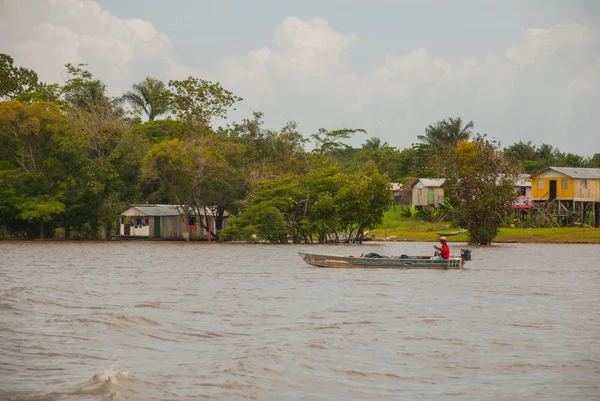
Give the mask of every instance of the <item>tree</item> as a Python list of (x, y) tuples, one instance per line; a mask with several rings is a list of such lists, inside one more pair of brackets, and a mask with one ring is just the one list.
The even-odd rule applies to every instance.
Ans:
[(69, 63), (65, 65), (66, 69), (65, 78), (65, 83), (61, 90), (68, 105), (77, 107), (90, 109), (96, 106), (106, 106), (110, 103), (106, 95), (106, 85), (101, 81), (93, 78), (92, 74), (84, 68), (87, 64), (81, 63), (75, 66)]
[(64, 141), (68, 142), (68, 146), (77, 152), (82, 170), (82, 177), (85, 181), (89, 191), (95, 194), (97, 205), (98, 219), (101, 225), (101, 239), (109, 239), (111, 229), (117, 213), (130, 203), (132, 196), (131, 188), (135, 188), (137, 181), (137, 172), (145, 147), (131, 135), (131, 124), (114, 111), (110, 103), (102, 101), (98, 103), (86, 101), (82, 107), (71, 107), (68, 113), (69, 129)]
[(184, 133), (185, 128), (182, 122), (168, 118), (168, 119), (149, 121), (143, 123), (135, 124), (132, 131), (138, 136), (142, 137), (154, 144), (161, 142), (165, 140), (169, 140), (177, 138), (181, 139), (185, 136)]
[(490, 244), (511, 211), (513, 201), (517, 198), (513, 186), (519, 172), (519, 166), (512, 162), (512, 158), (507, 157), (496, 142), (487, 140), (484, 136), (478, 135), (472, 142), (464, 141), (459, 143), (456, 148), (448, 149), (443, 169), (447, 180), (445, 184), (453, 213), (452, 217), (455, 224), (468, 230), (468, 241), (472, 244), (486, 245)]
[[(335, 235), (339, 229), (339, 221), (336, 195), (348, 177), (342, 174), (339, 165), (331, 163), (331, 159), (323, 156), (311, 156), (311, 169), (305, 174), (297, 175), (291, 174), (280, 176), (254, 183), (239, 216), (233, 219), (232, 226), (222, 231), (225, 237), (248, 240), (258, 239), (276, 243), (288, 242), (288, 237), (295, 243), (312, 242), (316, 235), (319, 242), (324, 242), (329, 235)], [(263, 210), (271, 210), (267, 216)], [(265, 217), (269, 217), (267, 221), (260, 220)]]
[(363, 129), (347, 129), (347, 128), (335, 130), (327, 130), (322, 128), (310, 137), (315, 141), (316, 146), (312, 153), (330, 155), (336, 157), (342, 156), (352, 150), (352, 147), (342, 142), (343, 140), (351, 138), (356, 132), (366, 133), (367, 131)]
[(381, 144), (378, 138), (371, 138), (377, 140), (373, 142), (368, 141), (362, 148), (353, 155), (351, 164), (353, 164), (355, 170), (361, 168), (366, 162), (371, 161), (375, 163), (380, 173), (385, 173), (396, 181), (401, 175), (401, 154), (397, 149), (390, 146), (387, 143)]
[(461, 141), (468, 140), (472, 134), (474, 124), (472, 120), (465, 124), (461, 117), (451, 118), (440, 121), (427, 127), (425, 131), (425, 135), (419, 135), (418, 139), (427, 144), (434, 146), (442, 145), (447, 146), (456, 146), (457, 143)]
[(519, 141), (506, 148), (505, 151), (507, 154), (513, 157), (517, 160), (523, 161), (528, 160), (533, 160), (536, 154), (536, 147), (530, 140), (526, 143)]
[(61, 130), (65, 129), (66, 119), (55, 104), (41, 101), (31, 104), (25, 104), (18, 101), (0, 102), (0, 144), (2, 144), (3, 152), (10, 152), (12, 160), (17, 166), (27, 172), (43, 174), (47, 168), (45, 161), (53, 150), (55, 145), (56, 136)]
[(384, 148), (389, 147), (389, 144), (386, 142), (382, 142), (380, 138), (376, 137), (373, 137), (366, 140), (365, 144), (361, 145), (363, 150), (368, 150), (375, 151)]
[[(217, 227), (221, 227), (226, 208), (231, 207), (238, 200), (238, 196), (243, 196), (248, 188), (244, 174), (226, 158), (232, 158), (244, 151), (235, 144), (221, 141), (213, 135), (195, 138), (177, 139), (162, 142), (154, 146), (146, 155), (142, 171), (142, 180), (152, 184), (156, 188), (164, 187), (170, 200), (183, 207), (180, 211), (182, 216), (190, 211), (197, 215), (206, 215), (206, 210), (211, 210), (217, 219)], [(206, 222), (199, 220), (200, 224), (207, 230)]]
[(419, 135), (418, 138), (427, 147), (420, 149), (425, 151), (425, 157), (426, 163), (433, 166), (437, 166), (435, 173), (430, 175), (440, 177), (445, 175), (440, 168), (444, 163), (445, 154), (448, 149), (452, 149), (461, 141), (468, 140), (471, 136), (474, 125), (473, 120), (465, 124), (461, 117), (438, 121), (434, 124), (427, 127), (425, 131), (425, 135)]
[(522, 165), (525, 173), (532, 174), (541, 170), (544, 166), (544, 162), (539, 160), (535, 160), (537, 151), (536, 147), (530, 140), (526, 143), (520, 141), (514, 143), (504, 150), (507, 155), (513, 158)]
[(430, 162), (431, 145), (423, 143), (415, 143), (410, 148), (406, 148), (400, 151), (398, 157), (398, 165), (397, 178), (416, 177), (431, 177), (435, 175), (435, 172)]
[(0, 52), (0, 100), (9, 99), (14, 99), (24, 93), (36, 91), (39, 85), (37, 73), (33, 70), (22, 67), (15, 67), (13, 58), (6, 54)]
[(0, 168), (0, 237), (11, 228), (15, 226), (18, 219), (19, 219), (18, 200), (18, 194), (15, 184), (16, 180), (15, 177), (19, 172), (15, 169), (4, 169)]
[(18, 206), (21, 211), (20, 217), (26, 221), (39, 224), (40, 228), (39, 233), (41, 239), (45, 238), (44, 231), (44, 223), (48, 223), (56, 216), (64, 212), (65, 206), (63, 203), (52, 197), (47, 195), (44, 195), (36, 197), (28, 197)]
[(209, 126), (215, 119), (225, 119), (230, 108), (233, 108), (234, 104), (242, 99), (228, 90), (224, 89), (220, 83), (215, 83), (190, 76), (184, 80), (173, 80), (169, 81), (169, 86), (171, 90), (169, 97), (169, 103), (172, 111), (179, 119), (189, 124), (198, 126), (202, 128)]
[(564, 164), (569, 167), (584, 167), (584, 158), (581, 156), (575, 154), (569, 153), (567, 153), (564, 158)]
[(30, 91), (25, 91), (21, 93), (17, 96), (14, 99), (24, 103), (32, 103), (42, 101), (54, 103), (61, 108), (64, 108), (65, 103), (61, 98), (61, 87), (57, 84), (51, 84), (39, 83), (35, 89)]
[(218, 129), (217, 134), (244, 145), (246, 151), (244, 157), (245, 168), (249, 171), (251, 181), (258, 181), (293, 172), (297, 172), (301, 161), (305, 158), (304, 145), (306, 140), (297, 129), (297, 124), (293, 121), (288, 122), (279, 130), (263, 129), (262, 112), (255, 112), (252, 119), (243, 119), (241, 123), (233, 123), (231, 127)]
[(559, 150), (555, 148), (551, 145), (544, 143), (538, 147), (535, 153), (534, 160), (540, 162), (542, 168), (552, 166), (557, 164), (559, 158), (560, 152)]
[(214, 233), (218, 239), (219, 233), (223, 228), (223, 224), (226, 212), (231, 213), (237, 211), (239, 201), (244, 199), (250, 188), (249, 172), (244, 167), (244, 154), (245, 150), (244, 146), (230, 141), (215, 138), (213, 144), (215, 152), (224, 158), (219, 163), (210, 163), (207, 167), (206, 173), (201, 185), (202, 189), (199, 193), (197, 201), (198, 206), (201, 206), (207, 216), (209, 210), (215, 219), (216, 233)]
[(385, 175), (381, 175), (374, 164), (372, 162), (365, 165), (364, 172), (360, 175), (348, 180), (341, 188), (336, 197), (336, 202), (339, 208), (340, 224), (348, 235), (348, 242), (352, 241), (361, 243), (364, 236), (364, 230), (375, 227), (378, 224), (382, 224), (384, 212), (389, 208), (391, 200), (390, 185), (389, 178)]
[(130, 105), (137, 111), (141, 111), (147, 115), (149, 121), (153, 121), (155, 118), (168, 112), (168, 102), (169, 92), (165, 85), (162, 81), (147, 76), (145, 80), (132, 86), (133, 89), (125, 93), (119, 100), (120, 103), (126, 103)]

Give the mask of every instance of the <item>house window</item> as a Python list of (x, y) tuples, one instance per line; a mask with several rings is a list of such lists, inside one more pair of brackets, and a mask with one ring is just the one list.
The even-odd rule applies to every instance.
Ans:
[(583, 189), (587, 189), (587, 181), (586, 179), (582, 179), (581, 182), (581, 188)]
[(540, 180), (539, 182), (538, 180), (538, 184), (537, 186), (539, 190), (543, 190), (544, 188), (544, 181)]
[(196, 223), (196, 217), (194, 216), (188, 216), (188, 224), (191, 225), (195, 225)]
[(561, 189), (564, 190), (568, 189), (568, 180), (561, 180)]

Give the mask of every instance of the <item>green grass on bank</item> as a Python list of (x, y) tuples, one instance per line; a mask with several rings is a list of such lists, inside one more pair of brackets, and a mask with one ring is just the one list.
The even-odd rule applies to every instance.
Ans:
[[(438, 233), (445, 233), (459, 231), (449, 223), (431, 223), (415, 221), (411, 221), (400, 216), (399, 208), (397, 205), (395, 209), (391, 208), (385, 215), (383, 224), (377, 228), (369, 231), (368, 237), (373, 236), (379, 240), (386, 239), (392, 241), (437, 241), (439, 237)], [(499, 234), (493, 242), (556, 243), (600, 243), (600, 229), (596, 228), (564, 227), (554, 227), (550, 228), (501, 228)], [(466, 233), (448, 237), (449, 242), (463, 242), (467, 241)]]

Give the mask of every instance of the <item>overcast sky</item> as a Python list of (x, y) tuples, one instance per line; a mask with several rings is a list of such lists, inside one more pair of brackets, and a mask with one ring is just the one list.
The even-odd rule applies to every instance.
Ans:
[(185, 78), (190, 75), (218, 81), (244, 99), (231, 118), (238, 119), (251, 116), (252, 111), (263, 111), (268, 128), (278, 128), (290, 120), (296, 120), (305, 137), (321, 128), (365, 128), (368, 135), (359, 134), (351, 143), (357, 145), (374, 136), (400, 148), (410, 146), (429, 123), (456, 115), (475, 122), (475, 130), (500, 140), (505, 147), (519, 140), (553, 144), (564, 151), (590, 156), (600, 151), (600, 0), (181, 0), (175, 1), (153, 0), (0, 0), (0, 51), (13, 55), (17, 64), (35, 69), (44, 81), (61, 82), (64, 63), (88, 63), (90, 72), (106, 83), (112, 95), (118, 95), (148, 75), (164, 80)]

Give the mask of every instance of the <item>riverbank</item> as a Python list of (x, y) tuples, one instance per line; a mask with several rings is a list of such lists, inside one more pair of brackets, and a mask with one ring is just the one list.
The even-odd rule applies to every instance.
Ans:
[[(551, 228), (501, 228), (499, 233), (493, 242), (498, 243), (567, 243), (600, 244), (600, 229), (596, 228), (562, 227), (555, 227)], [(426, 223), (415, 223), (411, 224), (403, 224), (399, 227), (391, 228), (380, 228), (369, 231), (368, 236), (376, 240), (387, 241), (408, 241), (413, 242), (434, 241), (438, 241), (439, 237), (439, 233), (445, 233), (455, 231), (454, 229), (449, 229), (439, 225), (434, 225)], [(467, 242), (467, 237), (466, 233), (462, 233), (457, 235), (447, 236), (449, 242)]]
[[(497, 243), (560, 243), (583, 244), (600, 244), (600, 228), (554, 227), (552, 228), (501, 228), (499, 234), (492, 242)], [(417, 242), (438, 242), (440, 234), (446, 235), (449, 242), (467, 242), (466, 232), (455, 235), (449, 235), (459, 230), (443, 223), (437, 224), (418, 222), (400, 221), (384, 227), (371, 230), (367, 233), (365, 240), (384, 241)], [(61, 242), (65, 241), (86, 242), (108, 242), (104, 240), (94, 240), (74, 239), (68, 240), (58, 237), (42, 239), (35, 239), (25, 240), (21, 238), (1, 237), (0, 241)], [(121, 237), (115, 236), (108, 241), (123, 241), (164, 242), (165, 240), (145, 238)], [(191, 241), (195, 242), (209, 242), (205, 241)], [(220, 241), (211, 241), (216, 244)]]

